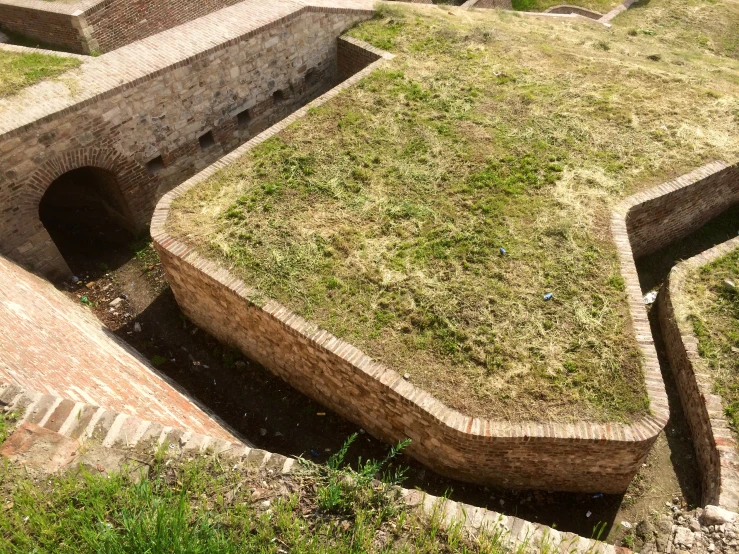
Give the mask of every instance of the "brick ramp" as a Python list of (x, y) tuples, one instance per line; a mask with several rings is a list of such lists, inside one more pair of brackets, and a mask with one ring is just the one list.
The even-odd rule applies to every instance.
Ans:
[[(236, 463), (235, 467), (245, 470), (264, 470), (267, 478), (274, 478), (301, 471), (295, 459), (251, 447), (247, 445), (160, 424), (103, 408), (50, 395), (24, 390), (16, 385), (0, 384), (0, 411), (17, 413), (19, 418), (14, 431), (0, 448), (0, 455), (36, 471), (48, 473), (74, 468), (84, 464), (111, 473), (120, 470), (127, 462), (139, 460), (133, 453), (144, 452), (150, 455), (164, 444), (168, 444), (167, 453), (170, 457), (191, 457), (197, 455), (218, 455)], [(400, 489), (400, 497), (409, 507), (422, 511), (425, 516), (437, 522), (444, 528), (461, 527), (467, 535), (473, 538), (484, 532), (497, 535), (513, 553), (539, 552), (574, 554), (629, 554), (628, 550), (569, 533), (560, 532), (552, 528), (470, 505), (430, 495), (418, 490)], [(96, 464), (96, 460), (104, 460), (104, 467)]]
[(178, 385), (161, 374), (140, 354), (118, 338), (85, 307), (73, 301), (49, 283), (0, 256), (0, 383), (12, 383), (24, 388), (86, 404), (101, 406), (113, 411), (133, 415), (172, 427), (188, 428), (202, 434), (233, 441), (237, 437), (219, 419), (181, 391)]

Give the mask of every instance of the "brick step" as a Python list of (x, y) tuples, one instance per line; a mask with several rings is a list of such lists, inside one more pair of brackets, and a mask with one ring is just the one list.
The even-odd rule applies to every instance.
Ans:
[(92, 441), (106, 447), (121, 450), (155, 450), (166, 444), (170, 455), (193, 455), (205, 452), (240, 459), (252, 466), (264, 467), (286, 473), (294, 465), (294, 459), (254, 448), (241, 442), (232, 442), (153, 422), (88, 404), (30, 391), (26, 391), (16, 385), (0, 384), (0, 408), (7, 412), (17, 412), (20, 416), (17, 423), (18, 427), (27, 424), (36, 425), (80, 442)]

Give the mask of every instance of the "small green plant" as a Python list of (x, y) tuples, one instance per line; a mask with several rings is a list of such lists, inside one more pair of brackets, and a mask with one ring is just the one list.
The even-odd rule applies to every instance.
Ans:
[(12, 426), (18, 418), (18, 412), (12, 412), (8, 413), (0, 411), (0, 444), (2, 444), (10, 433), (11, 428)]
[[(345, 462), (347, 452), (358, 436), (356, 432), (346, 440), (341, 449), (329, 458), (326, 468), (326, 478), (324, 484), (318, 489), (318, 504), (321, 509), (330, 513), (348, 514), (355, 510), (357, 505), (363, 505), (370, 504), (378, 507), (384, 503), (388, 486), (400, 484), (405, 478), (405, 468), (397, 468), (391, 472), (386, 469), (391, 461), (405, 448), (411, 443), (409, 438), (392, 447), (386, 457), (380, 461), (368, 460), (363, 463), (360, 456), (356, 470), (351, 469)], [(373, 480), (380, 478), (381, 485), (377, 488), (370, 486)], [(391, 509), (386, 504), (383, 509)]]

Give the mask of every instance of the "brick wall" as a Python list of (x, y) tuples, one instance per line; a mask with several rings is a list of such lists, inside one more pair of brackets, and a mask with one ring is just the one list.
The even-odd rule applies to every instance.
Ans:
[(559, 5), (557, 6), (553, 6), (545, 10), (544, 13), (565, 14), (575, 14), (598, 20), (604, 15), (595, 11), (576, 6), (566, 5)]
[(628, 208), (627, 223), (635, 256), (639, 257), (652, 253), (689, 234), (739, 201), (739, 165), (730, 166), (721, 162), (716, 162), (664, 184), (634, 196)]
[(89, 28), (92, 47), (104, 52), (110, 51), (132, 42), (195, 19), (227, 6), (232, 5), (241, 0), (104, 0), (85, 10), (83, 15)]
[[(727, 476), (724, 469), (739, 464), (723, 414), (720, 398), (713, 394), (709, 376), (697, 373), (693, 366), (697, 353), (697, 341), (693, 335), (690, 325), (676, 317), (675, 312), (688, 267), (702, 265), (728, 251), (732, 244), (739, 246), (735, 240), (710, 250), (674, 268), (659, 294), (657, 306), (660, 324), (667, 355), (689, 425), (702, 476), (703, 504), (720, 504), (733, 510), (738, 507), (739, 479), (735, 476)], [(676, 179), (630, 197), (617, 207), (616, 212), (625, 223), (630, 247), (637, 257), (646, 255), (686, 236), (739, 201), (739, 164), (730, 166), (723, 162), (714, 162)], [(638, 278), (634, 284), (634, 294), (640, 293)]]
[(670, 273), (659, 294), (658, 302), (659, 318), (666, 350), (690, 429), (701, 473), (702, 493), (702, 505), (719, 505), (735, 512), (739, 506), (739, 452), (724, 415), (722, 401), (719, 395), (714, 394), (713, 382), (710, 374), (705, 372), (698, 353), (698, 341), (693, 332), (692, 323), (687, 319), (685, 283), (694, 270), (739, 248), (739, 238), (734, 238), (675, 266)]
[[(645, 354), (645, 369), (652, 414), (633, 424), (595, 424), (584, 421), (572, 424), (496, 421), (470, 417), (450, 409), (423, 390), (404, 380), (397, 372), (372, 360), (358, 349), (320, 329), (272, 300), (261, 306), (250, 301), (254, 291), (223, 268), (201, 256), (183, 241), (167, 235), (166, 222), (173, 200), (234, 161), (305, 113), (304, 108), (165, 195), (156, 208), (150, 229), (168, 279), (180, 307), (190, 319), (222, 341), (237, 348), (310, 397), (327, 406), (382, 440), (393, 442), (409, 437), (413, 442), (406, 452), (441, 474), (467, 481), (504, 487), (615, 493), (624, 492), (668, 418), (667, 401), (651, 339), (646, 314), (636, 311), (634, 325)], [(323, 103), (343, 88), (356, 82), (383, 61), (378, 61), (311, 104)], [(644, 310), (640, 294), (631, 297), (630, 306)]]
[[(135, 63), (142, 47), (153, 46), (139, 43), (83, 64), (90, 87), (99, 87), (99, 80), (112, 86), (87, 98), (71, 99), (67, 106), (46, 116), (42, 110), (36, 120), (0, 135), (0, 206), (0, 253), (53, 279), (71, 275), (67, 266), (38, 217), (38, 205), (46, 189), (57, 177), (77, 167), (90, 166), (106, 169), (116, 175), (126, 213), (131, 214), (130, 227), (145, 230), (157, 199), (165, 192), (334, 85), (337, 73), (337, 36), (347, 28), (372, 14), (371, 10), (321, 10), (299, 7), (245, 35), (159, 67), (157, 57), (147, 62), (144, 75), (119, 86), (120, 67)], [(189, 43), (212, 44), (213, 24), (255, 12), (254, 3), (244, 2), (213, 15), (211, 25), (181, 27), (166, 33)], [(212, 132), (212, 144), (204, 148), (198, 138)], [(12, 117), (25, 117), (22, 110), (10, 110)], [(38, 105), (34, 109), (43, 110), (54, 103)], [(277, 104), (273, 92), (283, 93)], [(161, 156), (161, 164), (149, 164)]]
[(233, 441), (233, 435), (165, 379), (139, 354), (112, 334), (88, 309), (76, 304), (43, 279), (31, 274), (0, 256), (0, 383), (9, 383), (50, 395), (61, 395), (73, 401), (87, 403), (157, 422), (165, 426), (184, 427), (196, 432)]
[(49, 45), (55, 45), (71, 52), (86, 53), (79, 26), (79, 21), (72, 14), (74, 10), (73, 5), (48, 2), (41, 0), (5, 0), (0, 2), (0, 27), (23, 35)]
[(354, 75), (382, 57), (383, 53), (382, 51), (362, 41), (349, 37), (340, 37), (338, 41), (337, 52), (337, 64), (338, 82), (344, 81)]

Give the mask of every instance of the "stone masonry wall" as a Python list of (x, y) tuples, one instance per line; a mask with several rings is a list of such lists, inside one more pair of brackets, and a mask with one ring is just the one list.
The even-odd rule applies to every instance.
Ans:
[[(300, 8), (285, 17), (229, 43), (222, 44), (172, 65), (154, 70), (130, 84), (117, 87), (0, 136), (0, 253), (51, 278), (66, 277), (71, 273), (38, 217), (38, 205), (45, 191), (54, 180), (67, 171), (84, 166), (100, 167), (116, 174), (124, 202), (123, 211), (132, 215), (131, 228), (146, 229), (156, 201), (161, 195), (251, 137), (328, 89), (336, 80), (338, 34), (372, 13), (365, 10), (318, 11)], [(112, 68), (109, 79), (116, 83), (118, 73)], [(87, 63), (105, 62), (106, 55)], [(238, 7), (244, 12), (250, 7), (244, 3)], [(126, 49), (121, 50), (120, 58), (126, 59)]]
[(24, 270), (0, 255), (0, 383), (14, 384), (46, 394), (64, 396), (72, 401), (60, 407), (60, 411), (71, 411), (75, 402), (91, 404), (158, 422), (162, 425), (188, 428), (199, 433), (233, 441), (233, 435), (159, 373), (139, 354), (112, 334), (89, 310), (75, 303), (44, 280)]
[(687, 300), (684, 288), (687, 279), (693, 271), (739, 248), (739, 238), (734, 238), (675, 266), (670, 273), (659, 294), (658, 302), (659, 318), (668, 359), (675, 377), (681, 400), (689, 425), (701, 473), (703, 505), (717, 505), (735, 511), (739, 508), (739, 455), (736, 442), (725, 419), (721, 397), (714, 393), (712, 376), (702, 370), (698, 348), (698, 342), (684, 308)]
[[(504, 487), (615, 493), (624, 492), (668, 418), (667, 402), (655, 352), (643, 335), (649, 332), (645, 316), (634, 324), (646, 358), (645, 369), (652, 414), (633, 424), (595, 424), (583, 421), (575, 424), (494, 421), (466, 416), (450, 409), (423, 390), (404, 380), (398, 373), (372, 360), (358, 349), (313, 325), (273, 300), (259, 306), (249, 300), (255, 294), (248, 285), (167, 233), (166, 222), (172, 201), (200, 183), (306, 113), (302, 109), (162, 197), (153, 216), (151, 234), (179, 306), (189, 318), (222, 341), (236, 347), (298, 389), (388, 443), (411, 437), (408, 453), (442, 475), (467, 481)], [(318, 105), (365, 76), (383, 60), (378, 61), (309, 105)], [(633, 300), (637, 308), (644, 310), (639, 293)]]

